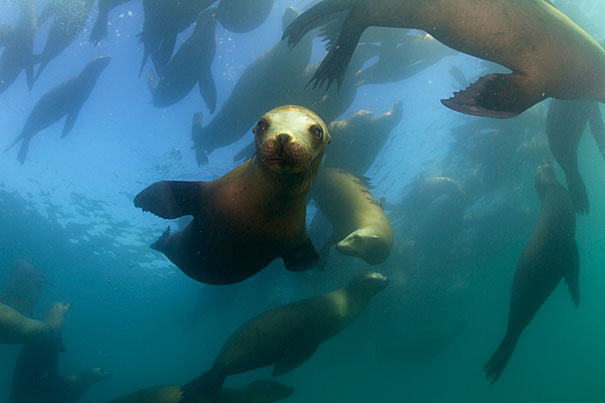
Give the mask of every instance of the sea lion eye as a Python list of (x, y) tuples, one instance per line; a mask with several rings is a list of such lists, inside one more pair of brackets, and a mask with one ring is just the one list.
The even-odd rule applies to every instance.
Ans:
[(268, 122), (264, 119), (261, 119), (257, 124), (253, 130), (253, 133), (257, 135), (261, 135), (269, 126)]
[(312, 125), (309, 129), (312, 135), (318, 140), (322, 140), (323, 136), (323, 132), (322, 128), (316, 125)]

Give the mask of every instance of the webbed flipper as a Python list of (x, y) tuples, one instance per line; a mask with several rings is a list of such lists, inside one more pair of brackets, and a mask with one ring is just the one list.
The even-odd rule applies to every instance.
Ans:
[(469, 115), (504, 119), (514, 117), (547, 97), (543, 92), (530, 90), (527, 78), (521, 74), (514, 73), (512, 74), (490, 74), (482, 77), (465, 89), (454, 93), (454, 97), (440, 100), (443, 105), (458, 112)]
[(278, 363), (276, 363), (272, 372), (272, 376), (279, 376), (295, 369), (301, 365), (311, 357), (317, 349), (318, 345), (306, 345), (299, 343), (291, 344)]
[(69, 133), (72, 129), (74, 125), (82, 105), (80, 105), (74, 110), (69, 112), (67, 116), (66, 120), (62, 133), (61, 138), (65, 138)]
[(199, 81), (199, 89), (200, 93), (206, 104), (211, 113), (214, 113), (216, 107), (217, 99), (217, 93), (216, 86), (211, 73), (209, 66), (200, 74)]
[(135, 207), (139, 207), (144, 211), (148, 211), (160, 217), (167, 219), (175, 219), (187, 215), (194, 215), (199, 208), (203, 191), (204, 182), (168, 181), (161, 181), (153, 184), (146, 188), (137, 195), (134, 200)]
[(318, 264), (320, 260), (320, 257), (308, 236), (307, 237), (304, 242), (291, 251), (286, 255), (282, 256), (286, 268), (290, 271), (304, 271), (312, 268)]

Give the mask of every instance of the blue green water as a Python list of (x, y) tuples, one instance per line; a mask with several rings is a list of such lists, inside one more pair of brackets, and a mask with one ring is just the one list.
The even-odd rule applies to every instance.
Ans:
[[(202, 111), (205, 123), (212, 119), (196, 88), (176, 106), (155, 108), (144, 78), (136, 78), (143, 50), (136, 37), (143, 22), (141, 3), (136, 1), (124, 4), (110, 14), (109, 38), (96, 47), (86, 42), (96, 9), (78, 39), (51, 63), (31, 92), (27, 90), (24, 74), (0, 97), (0, 148), (6, 148), (17, 135), (35, 102), (48, 90), (79, 71), (93, 57), (111, 53), (113, 61), (100, 78), (69, 136), (60, 140), (61, 123), (34, 136), (26, 164), (15, 162), (15, 150), (0, 155), (0, 288), (4, 287), (8, 265), (17, 258), (30, 260), (49, 281), (33, 314), (40, 319), (53, 301), (73, 302), (62, 333), (67, 352), (60, 355), (60, 373), (71, 373), (87, 367), (104, 366), (113, 376), (90, 388), (82, 401), (101, 402), (148, 386), (185, 383), (208, 369), (225, 339), (243, 322), (266, 309), (339, 288), (355, 273), (371, 267), (360, 260), (332, 253), (326, 272), (291, 273), (278, 260), (252, 278), (225, 291), (233, 294), (221, 299), (208, 287), (193, 281), (149, 246), (167, 226), (165, 221), (134, 208), (132, 198), (148, 184), (163, 179), (214, 180), (236, 167), (231, 157), (252, 139), (251, 131), (239, 142), (212, 152), (208, 166), (197, 167), (191, 144), (191, 114)], [(509, 364), (497, 383), (491, 386), (481, 370), (504, 336), (514, 268), (538, 215), (539, 199), (533, 187), (533, 173), (542, 153), (522, 163), (503, 166), (506, 178), (465, 210), (467, 220), (482, 216), (503, 195), (514, 194), (514, 203), (526, 212), (520, 220), (505, 213), (482, 228), (487, 233), (482, 244), (467, 241), (473, 230), (466, 226), (441, 265), (409, 264), (404, 246), (410, 231), (395, 209), (387, 209), (396, 236), (395, 247), (387, 262), (372, 268), (392, 278), (391, 286), (375, 298), (366, 312), (345, 331), (322, 345), (306, 364), (277, 380), (297, 389), (287, 402), (605, 402), (605, 323), (604, 296), (605, 163), (587, 132), (580, 143), (580, 168), (590, 195), (591, 215), (577, 217), (577, 241), (580, 252), (581, 307), (575, 310), (564, 284), (558, 287), (523, 334)], [(444, 108), (438, 101), (460, 88), (448, 72), (453, 64), (472, 78), (482, 69), (479, 60), (460, 54), (448, 57), (404, 81), (361, 87), (343, 119), (362, 108), (384, 114), (399, 97), (403, 100), (404, 116), (366, 175), (372, 179), (373, 194), (396, 206), (417, 174), (452, 176), (461, 183), (473, 174), (464, 163), (452, 164), (453, 127), (478, 119), (461, 115)], [(282, 11), (289, 5), (304, 11), (312, 1), (277, 1), (264, 24), (252, 32), (238, 35), (217, 27), (217, 55), (212, 66), (220, 107), (247, 65), (280, 39)], [(21, 346), (0, 345), (0, 402), (8, 395), (13, 368)], [(576, 2), (597, 38), (605, 37), (605, 2)], [(16, 1), (0, 2), (0, 22), (14, 24), (19, 16)], [(228, 386), (270, 377), (270, 367), (227, 379)], [(38, 30), (35, 50), (41, 51), (48, 28)], [(326, 52), (317, 41), (312, 61), (320, 60)], [(526, 121), (521, 117), (510, 125), (521, 130)], [(193, 313), (200, 293), (209, 297)], [(549, 100), (535, 107), (542, 114)], [(530, 134), (545, 142), (544, 132)]]

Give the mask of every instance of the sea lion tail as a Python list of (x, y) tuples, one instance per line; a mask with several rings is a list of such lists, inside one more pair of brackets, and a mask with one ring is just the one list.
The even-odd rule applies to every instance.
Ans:
[(589, 199), (585, 185), (585, 184), (580, 174), (579, 170), (575, 169), (575, 170), (569, 172), (565, 172), (569, 193), (573, 203), (575, 210), (578, 214), (585, 215), (589, 214)]
[(22, 134), (15, 139), (13, 143), (4, 150), (4, 153), (8, 151), (13, 147), (20, 141), (22, 141), (22, 142), (17, 158), (22, 165), (25, 161), (29, 146), (29, 138), (27, 138)]
[(211, 369), (199, 377), (182, 386), (181, 389), (182, 397), (179, 403), (194, 403), (207, 401), (220, 390), (225, 380), (226, 376), (218, 371)]
[(500, 376), (511, 357), (519, 338), (518, 334), (514, 335), (507, 333), (496, 351), (486, 364), (483, 369), (486, 373), (487, 378), (491, 379), (491, 384), (494, 384)]

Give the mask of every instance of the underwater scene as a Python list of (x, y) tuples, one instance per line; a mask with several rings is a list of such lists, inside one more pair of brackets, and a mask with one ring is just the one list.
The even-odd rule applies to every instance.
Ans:
[(605, 402), (605, 144), (605, 0), (1, 0), (0, 5), (0, 403), (237, 403), (304, 402), (417, 403)]

